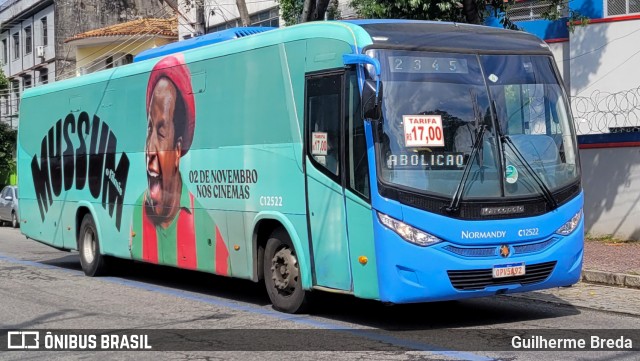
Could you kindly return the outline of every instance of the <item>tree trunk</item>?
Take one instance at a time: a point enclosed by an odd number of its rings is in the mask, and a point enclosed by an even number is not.
[[[250,24],[250,19],[245,0],[236,0],[236,2],[240,16],[241,24],[244,27],[248,27]]]
[[[311,16],[315,9],[316,0],[304,0],[303,8],[300,19],[300,23],[305,22],[311,21]]]
[[[312,20],[312,21],[323,20],[324,20],[325,13],[328,7],[330,0],[317,0],[316,8],[315,9],[313,13]]]
[[[472,24],[480,24],[480,19],[478,11],[478,5],[476,0],[462,0],[463,8],[463,12],[465,16],[467,23]]]

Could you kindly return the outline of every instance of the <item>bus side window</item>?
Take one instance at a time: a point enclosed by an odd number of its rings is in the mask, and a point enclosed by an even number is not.
[[[352,190],[364,197],[365,199],[369,199],[370,195],[369,182],[369,172],[364,122],[361,115],[360,106],[360,99],[356,73],[352,71],[346,74],[345,111],[347,130],[348,167],[349,186]]]

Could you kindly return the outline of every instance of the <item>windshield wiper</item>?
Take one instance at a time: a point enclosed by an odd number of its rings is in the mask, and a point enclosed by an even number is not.
[[[554,198],[549,188],[548,187],[535,171],[517,148],[511,139],[508,135],[499,135],[502,142],[507,144],[527,170],[532,176],[535,182],[538,186],[544,197],[547,203],[552,210],[557,208],[558,206],[557,202]]]
[[[532,177],[539,188],[548,205],[552,210],[558,207],[556,200],[553,197],[552,193],[548,187],[531,166],[529,162],[525,158],[512,141],[509,135],[504,134],[501,128],[500,122],[497,118],[497,109],[495,100],[492,100],[491,104],[493,108],[493,113],[495,117],[496,131],[501,144],[507,144],[514,153],[518,159],[532,176]]]
[[[451,204],[447,207],[445,207],[445,210],[450,213],[458,212],[460,203],[464,189],[466,185],[467,179],[471,169],[472,164],[475,158],[479,153],[480,148],[483,143],[484,134],[486,130],[486,124],[481,124],[483,125],[479,125],[476,131],[476,138],[472,148],[472,150],[467,163],[465,166],[462,177],[452,197]],[[476,122],[478,121],[476,117]]]

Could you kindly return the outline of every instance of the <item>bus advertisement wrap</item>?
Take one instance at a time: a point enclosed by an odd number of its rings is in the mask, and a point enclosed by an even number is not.
[[[310,292],[326,290],[392,303],[423,302],[477,297],[571,285],[578,280],[582,265],[583,225],[579,159],[568,103],[550,52],[532,35],[442,23],[393,21],[340,21],[303,24],[189,49],[26,90],[21,101],[18,156],[21,231],[27,237],[59,249],[78,250],[83,271],[90,276],[105,275],[110,256],[263,282],[275,309],[289,313],[302,312],[308,304]],[[364,118],[363,114],[379,114],[379,119]]]

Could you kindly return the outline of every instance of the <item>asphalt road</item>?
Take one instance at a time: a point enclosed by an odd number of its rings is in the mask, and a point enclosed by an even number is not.
[[[59,251],[25,238],[18,230],[2,227],[0,231],[0,330],[99,329],[101,333],[120,329],[160,330],[190,329],[191,334],[175,336],[163,347],[177,349],[176,337],[181,337],[209,350],[227,349],[231,351],[155,351],[135,352],[113,351],[14,351],[0,353],[0,359],[151,359],[205,359],[246,360],[250,359],[341,360],[345,359],[393,360],[640,360],[640,352],[618,351],[511,351],[505,336],[523,329],[542,330],[573,329],[580,337],[603,330],[638,329],[640,317],[506,296],[441,303],[390,306],[342,295],[322,294],[315,299],[313,313],[309,315],[287,315],[272,310],[262,285],[195,272],[120,261],[111,277],[86,278],[80,268],[77,254]],[[235,340],[236,344],[213,343],[201,344],[196,339],[204,334],[217,339]]]

